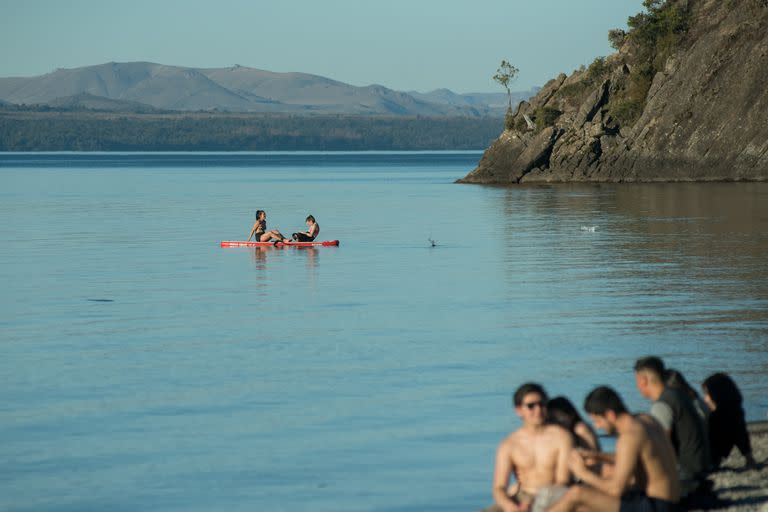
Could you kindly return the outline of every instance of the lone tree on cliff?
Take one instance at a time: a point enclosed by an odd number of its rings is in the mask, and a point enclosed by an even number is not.
[[[506,89],[508,96],[508,107],[507,114],[509,115],[512,109],[511,102],[511,92],[510,85],[515,79],[519,71],[518,69],[505,60],[502,60],[500,65],[492,79],[500,84]]]
[[[608,35],[608,39],[611,47],[616,50],[620,50],[626,40],[627,36],[627,32],[621,29],[616,28],[609,30]]]

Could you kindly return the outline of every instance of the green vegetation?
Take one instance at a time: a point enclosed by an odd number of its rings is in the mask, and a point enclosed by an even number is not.
[[[580,80],[569,84],[565,85],[559,89],[558,94],[569,100],[573,103],[577,104],[581,102],[591,90],[592,84],[585,80]]]
[[[333,115],[323,116],[293,116],[285,115],[189,113],[137,114],[123,113],[55,111],[49,108],[36,111],[0,107],[0,151],[182,151],[353,150],[409,150],[484,149],[497,137],[502,120],[498,118],[480,118],[374,117]]]
[[[602,82],[609,69],[606,63],[605,57],[597,57],[589,66],[586,71],[586,80],[591,84],[597,84]]]
[[[561,88],[556,94],[570,106],[579,107],[598,85],[609,78],[618,65],[628,65],[629,75],[614,74],[608,111],[612,118],[625,127],[632,126],[643,112],[648,92],[657,73],[663,70],[668,59],[683,43],[690,24],[690,9],[688,0],[643,0],[644,11],[628,19],[628,30],[616,29],[609,31],[608,38],[612,47],[623,52],[610,58],[611,65],[605,57],[598,57],[588,67],[579,69],[580,76]],[[536,121],[538,127],[542,122],[545,127],[552,115],[544,119]]]
[[[610,108],[610,113],[618,122],[622,126],[631,126],[639,117],[642,113],[644,105],[642,101],[630,99],[626,99],[611,103]]]
[[[690,10],[687,2],[676,0],[644,0],[643,4],[647,11],[630,17],[628,21],[629,30],[624,36],[631,46],[630,74],[628,82],[622,93],[610,105],[611,114],[625,125],[632,125],[642,112],[648,92],[656,73],[663,70],[667,60],[679,46],[688,30],[690,21]]]
[[[546,107],[536,109],[531,119],[535,122],[537,132],[548,126],[553,126],[562,113],[561,111],[554,108]]]
[[[611,79],[607,113],[613,121],[611,128],[630,127],[636,122],[644,110],[650,88],[657,73],[663,71],[669,58],[681,47],[691,24],[691,13],[688,0],[643,0],[644,11],[628,19],[628,30],[616,29],[610,30],[608,36],[610,44],[620,52],[609,57],[597,57],[589,66],[583,66],[562,85],[547,102],[547,107],[539,107],[529,114],[537,132],[556,123],[564,111],[578,110],[605,80]],[[513,116],[510,107],[505,120],[505,128],[525,133],[530,129],[522,116]],[[509,62],[503,61],[494,79],[509,90],[509,81],[516,75],[517,69],[505,74]]]
[[[610,70],[606,63],[605,57],[597,57],[586,69],[582,68],[584,75],[582,79],[566,85],[560,89],[559,94],[568,99],[574,104],[581,104],[586,99],[587,95],[593,91],[595,86],[600,84],[607,76]]]
[[[611,29],[608,33],[608,38],[610,46],[618,51],[621,48],[626,40],[627,35],[625,31],[621,29]]]
[[[644,0],[643,4],[648,11],[628,18],[629,31],[627,35],[633,47],[638,63],[647,64],[657,71],[662,69],[666,60],[671,54],[689,28],[690,14],[687,2],[658,0]]]
[[[517,125],[512,110],[508,109],[505,115],[504,121],[504,125],[506,130],[512,130],[516,129]]]
[[[515,119],[507,118],[507,128],[520,132],[524,132],[528,130],[528,126],[525,120],[522,116],[519,116]]]

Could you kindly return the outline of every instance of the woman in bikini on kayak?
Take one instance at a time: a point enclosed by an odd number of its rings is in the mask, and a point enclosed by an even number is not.
[[[248,241],[253,237],[255,241],[260,242],[279,241],[286,242],[291,240],[286,238],[277,230],[266,231],[266,214],[264,210],[256,210],[256,220],[249,236]]]

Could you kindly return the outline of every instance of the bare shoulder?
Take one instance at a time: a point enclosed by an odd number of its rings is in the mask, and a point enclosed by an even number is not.
[[[591,436],[592,432],[588,426],[583,422],[577,422],[575,426],[574,427],[574,431],[577,435],[584,436]]]
[[[551,439],[555,442],[562,443],[572,443],[572,436],[570,432],[558,425],[547,425],[544,431],[545,435]]]
[[[503,451],[511,454],[519,443],[519,432],[517,431],[510,434],[506,437],[499,443],[498,449],[499,453]]]
[[[645,414],[640,414],[632,417],[632,421],[629,425],[628,429],[623,433],[621,437],[638,441],[642,441],[649,438],[656,429],[660,429],[660,427],[654,418]]]

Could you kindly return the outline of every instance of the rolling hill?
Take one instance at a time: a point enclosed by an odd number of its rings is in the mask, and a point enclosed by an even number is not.
[[[208,111],[301,114],[388,115],[425,116],[502,116],[506,107],[506,95],[502,93],[457,94],[443,88],[429,93],[403,92],[376,85],[360,87],[307,73],[278,73],[237,65],[225,68],[190,68],[145,62],[111,63],[70,69],[58,69],[42,76],[0,78],[0,100],[17,105],[80,105],[84,108],[100,108],[120,110],[133,107],[178,111]],[[520,93],[523,100],[536,92]]]

